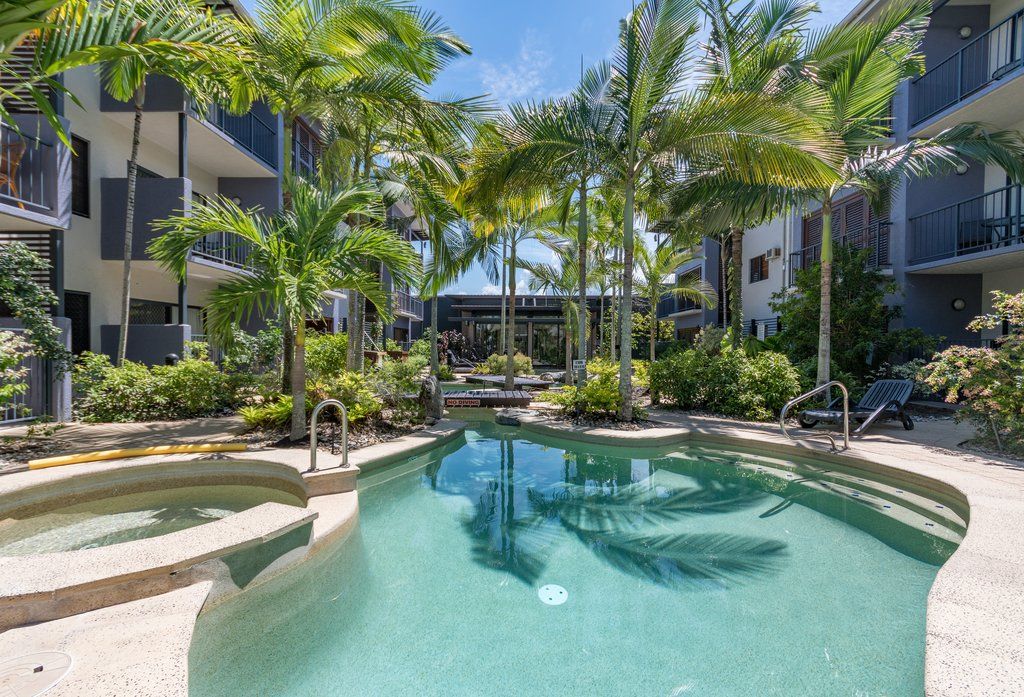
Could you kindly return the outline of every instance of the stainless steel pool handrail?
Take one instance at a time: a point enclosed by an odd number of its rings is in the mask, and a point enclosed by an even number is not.
[[[342,458],[341,467],[348,467],[348,423],[347,410],[344,404],[336,399],[327,399],[317,404],[312,411],[310,430],[310,467],[308,472],[317,472],[317,425],[319,413],[328,406],[336,406],[342,414]]]
[[[843,450],[848,450],[850,446],[849,419],[849,394],[847,388],[840,381],[833,381],[800,395],[787,403],[780,412],[779,424],[784,436],[793,441],[801,440],[787,431],[785,423],[788,412],[793,406],[833,387],[838,387],[843,395],[843,427],[844,445]],[[831,450],[839,452],[835,439],[830,434],[822,432],[807,437],[825,436],[831,442]]]

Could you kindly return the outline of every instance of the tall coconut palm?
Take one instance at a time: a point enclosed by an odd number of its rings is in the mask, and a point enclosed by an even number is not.
[[[176,276],[183,277],[192,244],[214,231],[227,232],[251,248],[249,272],[237,275],[211,292],[206,311],[210,332],[222,342],[230,340],[232,327],[255,312],[262,313],[277,307],[293,334],[294,365],[290,389],[292,397],[291,440],[302,439],[306,430],[304,349],[306,320],[320,313],[324,294],[330,290],[356,288],[386,316],[390,313],[388,299],[377,274],[365,271],[365,259],[381,262],[398,282],[415,283],[419,279],[420,259],[411,245],[384,228],[365,225],[353,229],[344,223],[352,214],[379,221],[384,217],[379,193],[366,183],[344,188],[321,189],[299,177],[285,176],[292,198],[292,210],[267,217],[249,214],[229,200],[219,199],[197,204],[190,215],[173,217],[154,226],[165,233],[150,244],[150,255]]]
[[[694,301],[708,307],[714,307],[716,300],[714,289],[705,281],[698,277],[683,276],[671,285],[665,283],[665,278],[681,267],[699,259],[688,248],[680,249],[677,241],[667,238],[653,249],[641,244],[637,249],[636,260],[641,277],[636,284],[639,296],[643,297],[651,315],[649,338],[649,360],[654,362],[657,337],[657,306],[663,296],[669,295]]]
[[[629,346],[632,330],[632,305],[637,191],[649,180],[671,181],[673,177],[698,178],[708,173],[724,173],[755,184],[779,184],[788,180],[821,182],[826,177],[822,160],[831,148],[821,136],[821,129],[804,111],[769,94],[720,92],[712,90],[685,90],[694,68],[690,43],[697,31],[699,4],[694,0],[647,0],[638,4],[622,24],[607,98],[614,112],[614,153],[606,176],[619,184],[623,194],[623,273],[620,329],[623,347]],[[632,420],[631,354],[624,349],[620,357],[620,419]]]
[[[607,140],[613,113],[605,99],[611,78],[611,66],[606,62],[602,62],[583,73],[576,89],[569,96],[539,103],[513,104],[497,120],[496,127],[500,135],[489,149],[477,152],[476,176],[486,182],[481,185],[494,189],[519,192],[531,190],[541,182],[562,193],[563,218],[574,217],[577,223],[576,242],[578,277],[576,290],[579,316],[585,316],[587,311],[587,265],[589,220],[588,195],[597,184],[610,150]],[[577,357],[585,361],[587,348],[587,322],[583,322],[578,338]]]
[[[817,382],[820,386],[830,380],[831,346],[831,285],[834,244],[832,230],[833,199],[842,191],[852,189],[864,192],[877,210],[887,207],[890,193],[902,177],[928,176],[936,172],[955,169],[966,158],[1000,165],[1014,181],[1024,181],[1024,142],[1018,132],[990,132],[980,124],[960,124],[928,139],[913,140],[902,145],[888,146],[890,105],[901,82],[923,70],[923,57],[919,50],[932,6],[927,0],[892,4],[871,22],[835,26],[813,34],[808,41],[804,61],[812,68],[810,81],[820,96],[819,120],[829,142],[838,143],[840,158],[832,176],[825,186],[805,188],[801,193],[822,203],[821,276],[821,298]]]
[[[818,9],[814,3],[803,0],[763,0],[757,3],[728,0],[706,0],[702,6],[710,31],[705,54],[702,62],[706,80],[704,89],[725,92],[769,94],[814,108],[813,94],[802,74],[802,45],[808,19]],[[740,205],[734,200],[725,196],[712,199],[725,209],[731,253],[731,286],[728,294],[733,346],[739,347],[742,337],[742,281],[743,237],[745,228],[758,225],[781,212],[756,201]]]

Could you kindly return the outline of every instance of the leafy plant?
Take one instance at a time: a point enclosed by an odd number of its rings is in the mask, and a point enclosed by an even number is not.
[[[315,333],[307,336],[305,347],[305,364],[308,377],[312,381],[327,380],[346,371],[346,362],[348,343],[348,337],[346,333]]]
[[[27,384],[25,380],[28,374],[28,367],[23,363],[25,359],[31,356],[31,345],[13,332],[5,331],[0,331],[0,408],[4,408],[16,397],[25,393],[27,389]]]
[[[838,373],[829,372],[838,379],[843,375],[852,375],[858,383],[863,382],[870,371],[897,353],[916,348],[926,351],[935,347],[936,340],[916,328],[889,330],[890,323],[901,316],[902,307],[886,302],[886,297],[899,293],[899,284],[868,264],[870,251],[843,245],[836,249],[834,276],[831,285],[831,356]],[[817,367],[819,320],[821,308],[820,266],[797,271],[795,292],[774,293],[770,306],[779,315],[782,328],[775,341],[794,362],[814,360],[816,377],[820,372]]]
[[[954,346],[938,354],[920,373],[924,384],[937,392],[944,392],[946,401],[952,403],[963,401],[957,417],[970,420],[979,430],[982,440],[993,444],[1001,450],[1024,455],[1024,292],[1013,295],[1000,291],[992,291],[993,313],[976,317],[968,326],[973,332],[1010,326],[1010,333],[994,342],[992,348],[973,348]]]
[[[618,366],[607,359],[595,359],[588,364],[588,380],[581,386],[568,386],[561,390],[550,395],[550,400],[564,409],[575,413],[593,415],[598,414],[615,415],[619,408],[619,385]]]
[[[290,395],[286,395],[260,405],[242,407],[239,412],[245,423],[252,428],[269,429],[278,429],[286,427],[291,416],[292,405]]]
[[[357,422],[380,415],[384,405],[373,386],[370,377],[354,372],[346,371],[321,381],[311,382],[307,387],[307,411],[324,399],[338,399],[347,407],[349,422]]]
[[[36,275],[50,273],[50,264],[20,241],[0,245],[0,306],[8,307],[10,315],[20,320],[25,327],[27,340],[34,348],[33,353],[52,361],[58,374],[62,374],[71,367],[72,356],[65,346],[60,329],[54,325],[49,309],[57,305],[58,299],[50,289],[36,282]]]
[[[492,375],[501,375],[505,373],[507,358],[505,354],[492,354],[483,362],[474,367],[473,372],[477,374]],[[528,357],[522,354],[517,352],[513,359],[513,371],[515,376],[532,374],[533,370],[532,360]]]
[[[224,352],[223,366],[229,372],[256,374],[262,374],[278,371],[281,359],[281,330],[277,327],[260,330],[254,334],[247,333],[236,325],[232,330],[232,338]]]
[[[767,420],[800,391],[799,373],[784,355],[766,350],[753,357],[747,356],[745,352],[728,347],[715,354],[693,349],[677,353],[651,365],[651,384],[652,402],[666,398],[682,410],[704,410],[722,415],[754,420]]]

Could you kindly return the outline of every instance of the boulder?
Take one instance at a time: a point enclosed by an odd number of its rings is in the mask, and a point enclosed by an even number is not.
[[[418,399],[421,406],[424,410],[426,424],[431,425],[435,424],[443,418],[444,406],[444,396],[440,384],[435,376],[431,375],[423,381]]]
[[[521,426],[521,418],[536,415],[536,411],[518,408],[506,408],[496,412],[495,418],[495,422],[502,425],[513,426]]]

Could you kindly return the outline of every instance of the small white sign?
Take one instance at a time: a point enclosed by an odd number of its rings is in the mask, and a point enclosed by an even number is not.
[[[586,369],[586,360],[572,360],[572,367],[574,371],[582,371]]]

